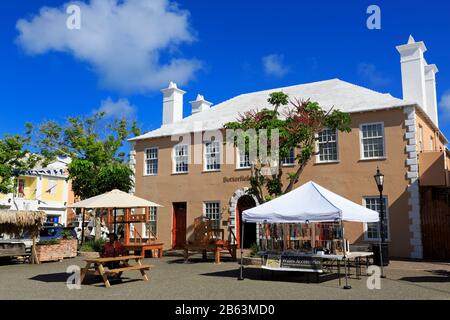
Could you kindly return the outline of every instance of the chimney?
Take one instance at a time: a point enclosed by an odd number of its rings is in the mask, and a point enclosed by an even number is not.
[[[398,46],[396,47],[401,57],[401,68],[402,80],[403,98],[404,100],[416,103],[423,109],[436,125],[438,125],[437,110],[436,88],[435,73],[437,73],[437,67],[434,65],[428,65],[424,57],[424,53],[428,50],[427,49],[423,41],[416,42],[412,36],[410,36],[407,44]]]
[[[163,125],[170,124],[183,120],[183,96],[186,92],[182,90],[177,87],[176,83],[170,81],[168,88],[162,89],[161,91],[163,94],[163,116],[162,123]]]
[[[433,64],[425,66],[425,82],[427,102],[427,113],[435,124],[438,127],[438,112],[437,105],[436,82],[436,78],[435,76],[438,71],[436,64]]]
[[[196,113],[204,111],[210,109],[210,108],[213,104],[210,102],[206,101],[202,95],[198,94],[196,99],[195,101],[191,101],[190,103],[192,106],[192,114],[196,114]]]

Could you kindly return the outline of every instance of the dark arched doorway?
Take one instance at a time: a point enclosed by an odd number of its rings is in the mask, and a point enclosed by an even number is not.
[[[256,206],[256,202],[252,197],[248,195],[244,195],[239,198],[237,204],[238,217],[239,217],[238,223],[239,231],[238,229],[239,240],[239,244],[242,240],[242,229],[243,231],[242,224],[243,224],[242,217],[242,212],[248,209],[252,208]],[[249,248],[256,243],[256,223],[245,223],[244,230],[243,248]]]

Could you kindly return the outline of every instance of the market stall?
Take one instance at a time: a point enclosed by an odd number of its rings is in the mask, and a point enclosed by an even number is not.
[[[263,263],[262,267],[270,270],[312,272],[320,273],[324,271],[324,265],[327,260],[339,263],[343,260],[346,273],[346,288],[350,288],[347,282],[347,270],[346,265],[349,259],[358,259],[368,253],[350,253],[348,243],[345,238],[343,222],[355,222],[366,223],[379,221],[379,213],[357,204],[330,191],[311,181],[298,188],[273,200],[256,207],[243,211],[242,218],[244,222],[259,223],[260,229]],[[241,279],[243,279],[243,272],[242,249],[241,252]]]
[[[42,211],[20,211],[4,210],[0,210],[0,234],[7,234],[11,236],[19,236],[26,232],[30,234],[32,239],[31,264],[38,264],[40,263],[37,257],[36,248],[36,240],[46,218],[46,213]]]
[[[119,190],[112,190],[112,191],[75,203],[69,207],[83,209],[82,222],[84,226],[85,209],[98,209],[107,212],[107,220],[108,224],[113,225],[113,232],[117,234],[117,224],[123,224],[124,228],[124,234],[123,245],[126,251],[139,251],[141,255],[145,255],[145,251],[150,250],[158,250],[158,256],[161,256],[162,252],[163,243],[150,240],[144,240],[137,230],[134,230],[134,239],[131,241],[130,225],[136,223],[148,223],[149,219],[149,207],[161,207],[161,205]],[[82,243],[84,239],[84,228],[82,234]]]

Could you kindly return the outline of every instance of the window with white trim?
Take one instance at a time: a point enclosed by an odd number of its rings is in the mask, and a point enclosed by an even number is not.
[[[211,220],[212,228],[215,229],[219,229],[220,227],[220,202],[205,202],[204,205],[204,216],[210,219]]]
[[[18,179],[18,184],[17,193],[19,198],[20,198],[24,197],[25,193],[25,189],[26,183],[25,179]]]
[[[220,170],[221,165],[220,164],[220,149],[221,145],[219,141],[212,141],[208,142],[205,142],[205,171],[215,171]]]
[[[282,159],[281,161],[282,165],[286,165],[286,166],[290,165],[294,165],[295,163],[295,152],[293,147],[292,149],[290,149],[288,156]]]
[[[361,140],[362,150],[361,155],[363,159],[374,159],[381,158],[385,157],[384,142],[384,127],[382,123],[372,123],[368,124],[362,124],[360,128],[361,132]]]
[[[242,150],[238,148],[238,168],[251,168],[251,166],[249,152],[245,152],[245,148],[244,150]]]
[[[57,190],[57,180],[53,178],[49,178],[48,181],[48,188],[47,192],[52,195],[55,195]]]
[[[424,151],[423,134],[423,127],[421,126],[419,126],[419,152],[420,152]]]
[[[153,147],[151,148],[145,149],[145,175],[157,175],[158,171],[158,149],[157,147]]]
[[[317,138],[317,148],[318,153],[317,162],[333,162],[338,161],[338,153],[337,134],[337,130],[333,130],[327,128],[318,133]]]
[[[146,227],[147,227],[147,235],[149,239],[155,239],[157,236],[157,207],[149,207],[149,220]]]
[[[434,140],[432,136],[430,136],[430,142],[429,140],[430,146],[430,151],[434,151]]]
[[[365,236],[366,240],[379,240],[380,236],[379,222],[375,222],[373,223],[366,223]],[[367,208],[375,211],[380,212],[381,209],[380,204],[380,199],[377,195],[372,197],[364,197],[364,204]],[[384,215],[385,219],[384,222],[385,230],[385,236],[387,240],[389,237],[389,220],[388,205],[387,198],[383,196],[383,203]]]
[[[177,173],[187,173],[188,171],[188,145],[176,145],[174,148],[174,172]]]

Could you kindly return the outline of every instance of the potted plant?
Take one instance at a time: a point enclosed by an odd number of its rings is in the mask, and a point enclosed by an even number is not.
[[[96,258],[100,256],[100,253],[103,249],[104,243],[105,245],[105,240],[101,239],[97,240],[85,242],[80,248],[79,253],[80,257],[81,256],[89,258]]]

